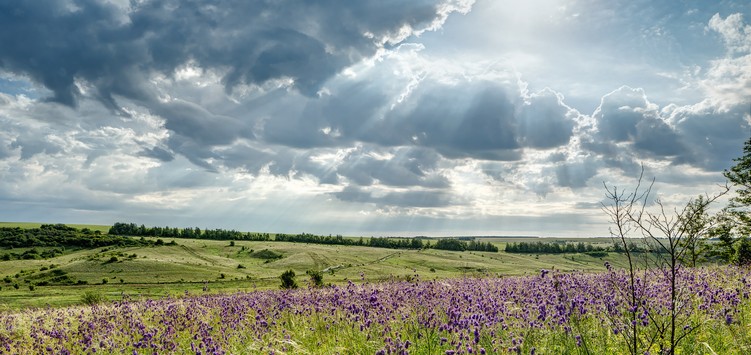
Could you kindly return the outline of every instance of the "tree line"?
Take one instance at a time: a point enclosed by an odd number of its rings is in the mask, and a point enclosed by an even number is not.
[[[174,238],[197,239],[222,240],[237,240],[260,241],[268,241],[272,239],[269,233],[245,233],[234,230],[216,229],[206,229],[202,230],[198,227],[192,228],[172,228],[168,226],[164,227],[147,227],[142,224],[140,226],[134,223],[126,223],[116,222],[108,231],[108,235],[135,236]]]
[[[598,252],[616,251],[613,249],[594,245],[590,243],[579,242],[577,243],[545,242],[528,242],[508,243],[505,247],[505,252],[510,253],[525,253],[548,254],[575,253]]]
[[[44,224],[37,228],[0,227],[0,248],[10,249],[17,248],[51,247],[60,248],[92,248],[110,246],[151,246],[165,244],[160,240],[155,241],[151,240],[139,239],[115,235],[102,235],[97,231],[91,231],[87,229],[81,230],[61,224]],[[37,254],[41,255],[45,252],[27,252],[19,258],[35,258],[32,254]]]
[[[153,227],[147,227],[142,224],[116,222],[107,233],[111,235],[163,237],[195,239],[230,240],[261,241],[269,241],[337,245],[363,246],[396,249],[434,249],[458,251],[479,251],[496,252],[500,249],[488,242],[480,242],[466,238],[455,238],[439,239],[433,244],[425,237],[407,238],[386,237],[380,238],[346,238],[341,235],[331,236],[317,235],[308,233],[292,234],[277,234],[273,235],[266,233],[241,232],[234,230],[189,228]]]

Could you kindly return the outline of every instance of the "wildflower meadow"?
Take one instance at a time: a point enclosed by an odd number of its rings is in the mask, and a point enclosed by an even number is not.
[[[749,298],[751,269],[724,266],[679,269],[675,298],[670,297],[671,288],[660,269],[639,271],[636,285],[637,303],[631,301],[627,274],[619,270],[597,273],[564,273],[542,269],[537,276],[467,278],[421,281],[417,274],[411,282],[401,281],[370,283],[366,281],[339,286],[215,295],[210,294],[139,300],[125,297],[119,302],[60,308],[38,308],[0,313],[0,354],[98,354],[102,353],[153,354],[437,354],[629,354],[634,333],[640,352],[655,354],[668,351],[670,325],[677,326],[680,340],[673,353],[690,354],[742,354],[751,351],[751,302]],[[680,304],[670,308],[671,298]]]

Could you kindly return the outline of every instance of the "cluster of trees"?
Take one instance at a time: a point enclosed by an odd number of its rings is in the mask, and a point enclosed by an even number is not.
[[[446,239],[439,239],[432,248],[437,249],[445,250],[462,251],[477,251],[498,252],[499,249],[496,246],[489,242],[480,242],[473,240],[468,241],[459,239],[451,238]]]
[[[273,240],[278,241],[300,243],[324,244],[333,245],[365,245],[362,238],[357,241],[346,238],[340,235],[332,236],[323,236],[306,233],[299,234],[276,234]]]
[[[63,250],[59,248],[53,248],[45,250],[40,251],[36,248],[32,248],[27,250],[22,253],[18,253],[12,252],[6,253],[0,256],[0,260],[4,261],[15,260],[24,260],[45,259],[52,258],[58,255],[63,254]]]
[[[505,252],[512,253],[525,253],[548,254],[573,253],[598,252],[604,252],[611,251],[607,248],[593,245],[590,243],[585,243],[581,242],[577,243],[571,243],[549,242],[544,243],[539,241],[537,242],[530,242],[508,243],[505,247]]]
[[[423,243],[423,239],[413,238],[370,238],[365,244],[366,246],[383,248],[400,249],[422,249],[431,247],[430,242]]]
[[[423,249],[430,248],[446,250],[465,251],[463,250],[497,252],[499,248],[488,242],[479,242],[467,237],[444,239],[439,239],[435,244],[431,244],[427,237],[403,238],[396,238],[392,237],[360,239],[345,238],[341,235],[331,236],[333,235],[324,236],[307,233],[295,234],[277,234],[273,236],[267,233],[245,233],[234,230],[189,228],[149,227],[132,223],[125,223],[117,222],[109,229],[109,235],[140,236],[224,240],[270,241],[335,245],[367,246],[372,247],[398,249]]]
[[[108,231],[109,235],[160,237],[171,238],[201,239],[220,240],[238,240],[261,241],[267,241],[271,240],[270,234],[264,233],[245,233],[234,230],[216,229],[206,229],[202,230],[198,227],[192,228],[151,227],[147,227],[142,224],[140,226],[133,223],[126,223],[116,222]]]
[[[9,249],[13,248],[42,247],[55,247],[92,248],[110,246],[116,245],[121,246],[147,246],[165,244],[145,240],[112,235],[104,235],[94,232],[85,232],[81,230],[61,224],[43,224],[38,228],[0,227],[0,248],[4,248]],[[41,256],[43,253],[35,253]],[[14,257],[12,253],[10,257]]]

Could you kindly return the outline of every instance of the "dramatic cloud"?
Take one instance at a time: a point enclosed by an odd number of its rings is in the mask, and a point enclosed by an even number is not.
[[[605,221],[596,207],[602,199],[602,182],[628,187],[642,167],[659,181],[656,192],[676,203],[714,188],[751,133],[751,31],[749,7],[741,1],[665,4],[645,0],[604,2],[425,0],[397,4],[379,1],[262,2],[149,0],[145,1],[72,0],[51,2],[21,1],[0,4],[0,201],[0,211],[7,219],[107,223],[122,220],[156,224],[193,224],[254,230],[341,233],[539,234],[606,235]]]

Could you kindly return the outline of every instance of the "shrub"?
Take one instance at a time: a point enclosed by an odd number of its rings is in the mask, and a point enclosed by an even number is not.
[[[102,284],[106,284],[108,283],[108,279],[104,278],[102,280]]]
[[[311,284],[315,287],[321,287],[324,285],[323,282],[323,276],[322,272],[313,270],[309,270],[306,272],[310,277]]]
[[[86,304],[87,305],[92,305],[100,303],[104,301],[104,298],[102,294],[97,292],[91,291],[86,291],[82,294],[81,299],[82,303]]]
[[[747,265],[751,265],[751,238],[746,237],[739,240],[737,248],[735,252],[734,261],[739,265],[743,266]]]
[[[283,289],[294,289],[298,288],[298,286],[295,280],[295,272],[291,270],[288,270],[284,272],[280,275],[281,283],[280,287]]]
[[[584,253],[592,257],[600,258],[608,256],[608,252],[602,251],[592,251]]]
[[[267,249],[263,249],[263,250],[256,252],[251,251],[251,252],[250,256],[256,258],[264,259],[269,260],[279,259],[283,257],[283,255],[279,253]]]

